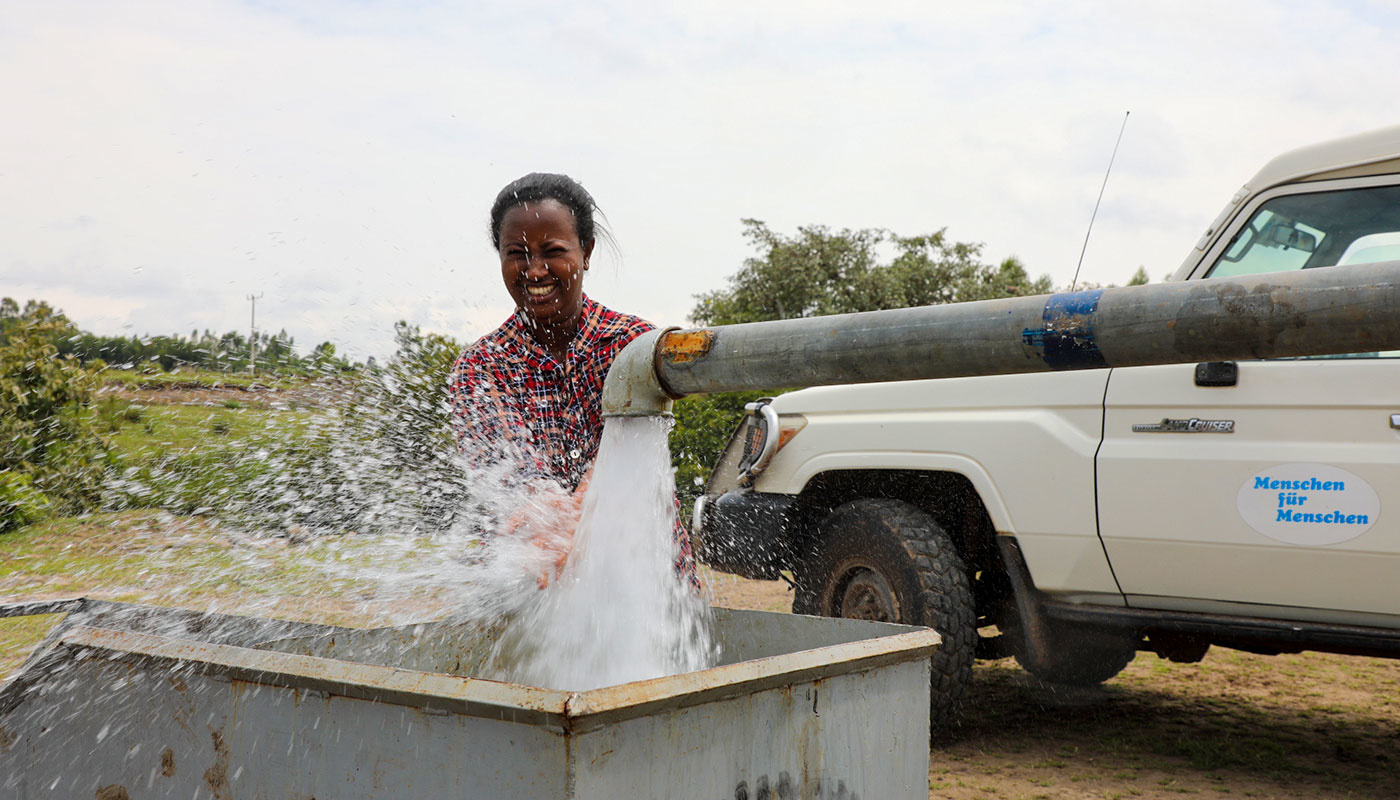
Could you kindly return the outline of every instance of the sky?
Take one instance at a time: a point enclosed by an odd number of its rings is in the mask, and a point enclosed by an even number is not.
[[[292,333],[303,353],[324,340],[354,359],[391,353],[393,322],[402,319],[467,343],[497,326],[512,310],[486,230],[489,206],[502,185],[530,171],[567,172],[592,191],[618,244],[617,256],[595,259],[584,289],[606,305],[667,325],[685,325],[697,294],[720,288],[753,252],[741,235],[745,217],[790,234],[799,226],[880,227],[908,236],[944,229],[953,240],[983,243],[986,262],[1018,256],[1032,273],[1068,286],[1125,112],[1131,112],[1084,258],[1080,280],[1123,285],[1140,265],[1156,281],[1175,270],[1230,196],[1268,159],[1291,148],[1400,122],[1400,2],[1166,2],[860,2],[377,2],[373,0],[205,0],[100,2],[0,0],[0,296],[47,299],[86,330],[130,336],[247,329],[254,294],[259,328]]]

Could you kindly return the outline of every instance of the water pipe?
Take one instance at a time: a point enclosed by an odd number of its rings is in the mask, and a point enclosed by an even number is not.
[[[1001,374],[1400,350],[1400,260],[1370,265],[1320,268],[1282,273],[1157,284],[683,330],[652,331],[629,344],[616,359],[603,388],[604,416],[632,416],[669,413],[671,401],[687,394]]]

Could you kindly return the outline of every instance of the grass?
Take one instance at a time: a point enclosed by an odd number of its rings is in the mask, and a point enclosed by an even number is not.
[[[245,563],[218,534],[218,526],[202,518],[177,518],[163,512],[144,510],[95,514],[85,518],[66,518],[30,526],[4,538],[6,559],[0,566],[0,590],[16,589],[49,597],[81,595],[95,590],[103,592],[107,599],[137,601],[152,594],[152,589],[169,585],[191,600],[200,601],[224,589],[234,588],[258,594],[271,595],[296,591],[313,569],[298,560],[277,563],[274,568],[244,574],[239,568]]]
[[[0,618],[0,680],[16,669],[48,633],[51,628],[59,622],[63,615],[59,614],[50,614],[25,617],[9,618]]]
[[[286,389],[301,386],[310,380],[309,376],[268,373],[250,374],[246,372],[223,372],[185,367],[170,372],[112,368],[108,366],[101,374],[104,383],[129,389],[201,388],[210,389],[224,388],[241,389]]]
[[[328,537],[304,545],[277,537],[258,537],[227,530],[204,518],[177,517],[161,511],[142,510],[97,514],[40,523],[0,537],[0,603],[85,596],[115,601],[302,620],[331,625],[365,626],[401,620],[405,614],[425,619],[450,606],[450,598],[429,587],[410,598],[380,592],[380,587],[369,579],[358,579],[337,565],[372,560],[375,537]],[[18,666],[61,615],[0,620],[0,678]],[[423,542],[424,551],[435,545]]]
[[[231,498],[244,498],[244,512],[261,513],[277,507],[266,498],[246,496],[257,480],[269,480],[288,460],[307,459],[321,447],[307,433],[320,412],[303,406],[294,411],[281,402],[204,401],[198,404],[161,401],[180,397],[163,391],[137,392],[135,398],[107,395],[99,401],[98,412],[111,448],[107,508],[162,508],[178,514],[203,514],[214,508],[232,509]]]
[[[191,451],[210,444],[210,434],[221,435],[220,446],[234,440],[247,439],[266,432],[271,428],[283,428],[307,419],[304,412],[264,410],[241,406],[236,408],[168,405],[131,406],[140,409],[140,417],[134,421],[124,418],[112,438],[113,449],[118,453],[139,460],[159,455]]]
[[[1400,662],[1312,654],[1268,657],[1218,650],[1207,655],[1205,674],[1195,665],[1170,664],[1145,653],[1105,688],[1070,693],[1038,683],[1004,661],[978,665],[970,714],[959,729],[934,741],[929,778],[930,796],[958,800],[986,797],[1107,797],[1160,799],[1188,795],[1282,798],[1400,797]],[[0,602],[83,595],[125,601],[356,626],[382,623],[387,615],[404,614],[403,597],[377,597],[374,583],[341,577],[326,568],[334,563],[374,563],[373,537],[349,537],[298,544],[284,539],[241,536],[202,518],[185,518],[154,511],[135,511],[48,522],[0,538]],[[0,677],[16,667],[57,620],[57,615],[0,621]],[[425,620],[447,606],[452,598],[424,592],[414,599]]]

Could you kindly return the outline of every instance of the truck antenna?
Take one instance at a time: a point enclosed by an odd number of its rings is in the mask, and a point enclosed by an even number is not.
[[[1099,207],[1116,154],[1124,132],[1130,111],[1125,111],[1125,115],[1112,153],[1090,221],[1075,273],[1069,291],[1074,291],[1078,276],[1087,247],[1093,223]]]

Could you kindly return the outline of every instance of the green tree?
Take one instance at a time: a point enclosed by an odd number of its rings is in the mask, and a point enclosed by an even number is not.
[[[12,298],[0,300],[0,474],[7,476],[0,483],[0,532],[33,521],[49,511],[70,515],[91,508],[99,499],[107,444],[96,427],[96,416],[91,406],[95,377],[74,358],[59,354],[57,343],[74,337],[78,331],[64,316],[42,301],[29,301],[22,311]]]
[[[744,406],[770,393],[755,391],[686,396],[675,401],[673,408],[675,423],[670,439],[670,446],[677,494],[682,503],[682,511],[687,520],[695,499],[701,494],[715,462],[732,435],[744,413]]]
[[[699,325],[721,325],[1050,293],[1050,277],[1030,278],[1023,264],[1013,256],[993,265],[982,262],[982,244],[952,241],[943,229],[927,234],[903,237],[884,229],[832,230],[822,226],[800,227],[792,237],[774,231],[761,221],[746,218],[744,235],[756,252],[728,281],[727,288],[698,295],[690,318]],[[676,427],[670,440],[678,493],[688,509],[743,414],[743,405],[771,391],[688,397],[675,403]]]
[[[1144,266],[1140,266],[1125,285],[1132,286],[1145,285],[1149,283],[1150,279]]]
[[[350,379],[335,410],[336,426],[329,432],[333,459],[318,466],[317,494],[339,498],[333,504],[317,503],[320,517],[303,520],[318,525],[354,525],[360,529],[445,530],[462,511],[470,490],[464,483],[467,477],[456,460],[457,449],[451,427],[451,414],[446,387],[451,368],[464,346],[447,336],[422,332],[418,326],[402,321],[395,324],[396,353],[383,367],[372,365]]]
[[[324,341],[314,347],[310,358],[314,369],[320,373],[330,373],[343,369],[343,360],[336,358],[336,346],[331,341]]]
[[[379,433],[398,453],[397,463],[412,471],[438,464],[440,451],[456,452],[450,422],[450,407],[445,389],[453,363],[463,350],[462,345],[448,337],[435,333],[424,334],[418,326],[401,321],[395,325],[396,353],[385,368],[380,379],[372,382],[373,405],[386,420],[393,419],[393,424],[385,425]]]
[[[836,233],[823,226],[800,227],[795,236],[785,236],[758,220],[746,219],[744,235],[757,252],[729,280],[729,287],[698,296],[690,318],[699,325],[717,325],[835,314],[1046,293],[1051,289],[1048,276],[1032,280],[1019,260],[1011,257],[994,266],[981,262],[982,244],[951,241],[944,230],[905,238],[883,229],[842,230]]]
[[[207,330],[202,334],[193,330],[188,338],[178,335],[135,336],[127,337],[78,332],[56,343],[62,355],[72,354],[84,362],[100,360],[119,367],[151,372],[159,369],[167,372],[185,366],[195,366],[218,371],[240,371],[248,369],[251,342],[236,330],[217,336]],[[293,337],[283,330],[275,334],[260,332],[256,334],[258,370],[280,374],[300,374],[321,364],[314,359],[304,359],[297,354]]]

